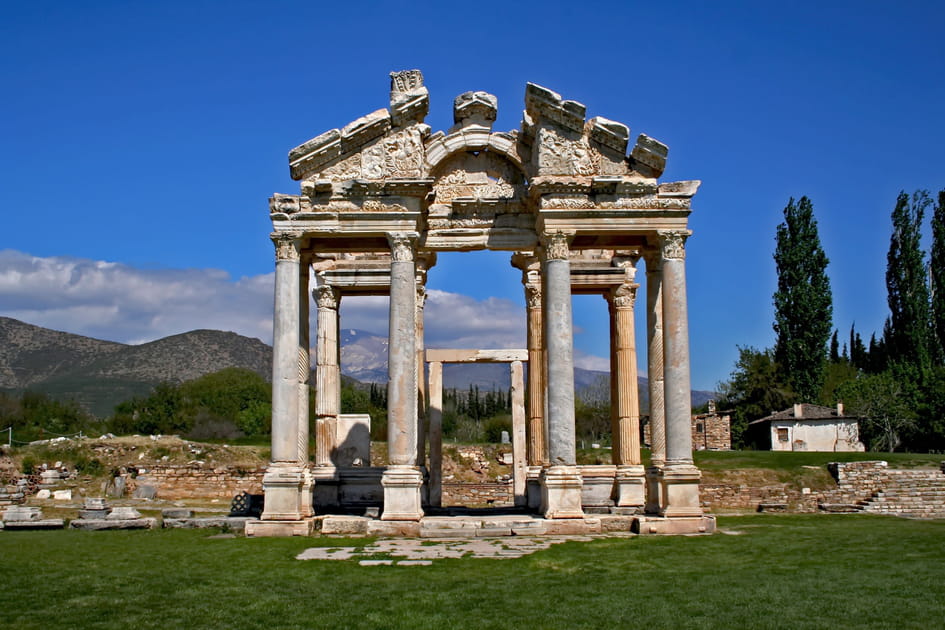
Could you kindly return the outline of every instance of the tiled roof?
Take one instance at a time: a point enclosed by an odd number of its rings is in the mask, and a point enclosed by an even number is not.
[[[845,414],[842,416],[838,415],[836,408],[806,403],[800,404],[801,410],[800,420],[811,420],[841,418],[855,418]],[[768,416],[751,422],[748,424],[754,424],[776,420],[795,419],[795,405],[781,411],[775,412]]]

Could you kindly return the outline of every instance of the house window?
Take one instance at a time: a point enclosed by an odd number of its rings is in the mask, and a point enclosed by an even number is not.
[[[696,428],[697,433],[701,433],[700,434],[704,432],[704,427],[702,423],[697,423]]]
[[[778,428],[777,433],[778,441],[785,443],[789,441],[789,436],[787,428]]]

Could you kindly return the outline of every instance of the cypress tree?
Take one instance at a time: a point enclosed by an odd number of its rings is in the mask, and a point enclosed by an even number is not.
[[[838,336],[838,332],[835,328],[830,341],[830,345],[829,358],[832,363],[838,363],[840,360],[839,347]]]
[[[886,351],[889,363],[917,367],[919,377],[930,364],[931,351],[930,342],[931,322],[929,296],[923,252],[920,245],[922,221],[926,210],[931,202],[927,192],[918,190],[911,197],[903,191],[899,194],[896,205],[892,213],[892,232],[887,259],[886,280],[890,313],[884,331]]]
[[[820,393],[824,379],[827,343],[832,327],[832,293],[826,270],[829,261],[822,248],[810,200],[805,195],[796,204],[792,197],[784,209],[784,222],[777,227],[774,258],[778,276],[778,287],[774,295],[775,316],[774,329],[776,333],[775,357],[784,379],[801,401],[814,401]]]
[[[938,192],[938,198],[934,210],[931,224],[932,230],[932,243],[930,259],[930,285],[933,331],[936,353],[936,358],[939,365],[945,364],[945,189]]]

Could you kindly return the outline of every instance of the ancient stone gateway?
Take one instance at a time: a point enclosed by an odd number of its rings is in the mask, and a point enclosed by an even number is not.
[[[486,92],[467,92],[454,99],[454,127],[433,133],[423,122],[430,102],[419,70],[391,74],[390,106],[314,138],[289,152],[290,173],[301,182],[301,195],[274,195],[269,202],[276,256],[273,389],[272,460],[264,477],[265,509],[261,520],[247,530],[252,535],[308,534],[324,488],[335,488],[327,502],[377,501],[382,521],[413,523],[422,520],[427,499],[423,314],[426,276],[440,251],[497,250],[511,252],[511,263],[522,271],[527,304],[528,407],[525,420],[529,502],[550,522],[583,518],[590,498],[603,492],[614,512],[639,515],[636,526],[647,531],[704,531],[708,522],[699,504],[699,472],[692,461],[689,358],[685,270],[687,219],[699,181],[660,183],[668,147],[641,133],[628,155],[629,128],[600,116],[585,120],[585,106],[532,83],[526,86],[524,115],[520,131],[493,132],[498,100]],[[333,436],[340,409],[339,299],[352,294],[389,294],[388,465],[340,471],[332,463]],[[575,455],[572,293],[597,293],[607,298],[611,316],[613,465],[579,468]],[[647,350],[653,463],[647,471],[641,466],[633,314],[636,266],[641,257],[646,265]],[[317,306],[315,458],[311,462],[308,445],[309,292],[312,275]]]

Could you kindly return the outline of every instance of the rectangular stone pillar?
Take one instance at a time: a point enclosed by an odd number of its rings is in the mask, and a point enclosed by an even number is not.
[[[299,435],[299,380],[300,270],[301,242],[296,236],[279,234],[273,238],[276,249],[275,297],[273,328],[273,373],[271,461],[263,478],[265,505],[261,520],[266,521],[301,521],[303,517],[300,496],[303,477],[299,459],[298,439]]]
[[[422,517],[421,496],[422,475],[417,465],[417,406],[416,301],[415,234],[396,233],[388,235],[391,248],[390,293],[389,351],[388,366],[389,375],[388,390],[388,465],[383,475],[384,499],[383,520],[418,520]]]
[[[662,256],[660,248],[646,251],[647,319],[647,329],[648,343],[647,352],[648,372],[649,415],[651,462],[646,472],[647,487],[645,512],[652,514],[659,514],[663,506],[661,480],[665,459],[664,363],[663,343],[662,274]]]
[[[417,397],[417,463],[422,469],[426,460],[425,445],[427,437],[427,415],[426,411],[427,387],[425,375],[424,345],[424,308],[427,295],[425,287],[421,285],[422,275],[418,273],[417,282],[416,309],[415,321],[416,339],[415,343],[417,360],[416,365]]]
[[[429,367],[429,388],[428,392],[429,400],[428,414],[429,430],[429,484],[428,488],[429,494],[428,500],[430,505],[436,507],[441,507],[442,503],[442,368],[442,362],[430,362]]]
[[[521,361],[512,361],[510,370],[511,376],[512,430],[513,464],[513,489],[514,505],[524,507],[527,503],[526,489],[527,473],[526,450],[526,423],[524,405],[524,389],[523,366]]]
[[[662,289],[664,336],[664,374],[666,429],[666,464],[662,475],[663,507],[661,512],[664,516],[683,517],[695,517],[703,514],[699,499],[700,472],[693,464],[691,426],[691,396],[684,242],[689,232],[679,231],[660,232],[662,251]]]
[[[545,342],[547,369],[546,391],[548,427],[547,437],[550,466],[542,472],[542,510],[546,518],[583,518],[581,503],[581,476],[576,464],[575,442],[573,336],[571,308],[571,292],[568,238],[561,232],[544,237],[542,256],[543,302],[543,327]]]

